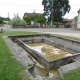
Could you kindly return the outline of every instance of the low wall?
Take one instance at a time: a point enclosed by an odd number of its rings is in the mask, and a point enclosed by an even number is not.
[[[57,46],[64,49],[65,50],[66,50],[73,53],[79,53],[80,51],[80,42],[75,40],[63,38],[61,37],[53,36],[52,39],[53,39],[53,43]]]
[[[76,69],[79,68],[80,68],[80,60],[77,61],[72,63],[62,66],[58,69],[59,75],[62,77],[64,77],[63,74]]]
[[[66,28],[65,27],[64,25],[58,25],[58,27],[56,25],[52,25],[53,26],[51,27],[51,25],[45,25],[44,24],[44,28]]]

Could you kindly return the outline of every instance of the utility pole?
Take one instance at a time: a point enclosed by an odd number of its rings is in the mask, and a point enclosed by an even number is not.
[[[14,19],[16,16],[14,12],[14,14]]]
[[[17,12],[17,17],[18,19],[19,15]]]
[[[35,10],[36,12],[35,8],[33,13],[34,15],[34,27],[36,27],[35,24]]]
[[[9,17],[9,11],[8,13],[8,19]]]
[[[53,0],[52,1],[52,5],[51,16],[51,29],[53,25]]]

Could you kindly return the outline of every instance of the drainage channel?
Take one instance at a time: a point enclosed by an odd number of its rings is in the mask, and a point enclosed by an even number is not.
[[[58,69],[54,69],[50,70],[45,69],[39,62],[30,55],[28,53],[28,57],[35,63],[35,73],[41,75],[42,77],[46,76],[44,77],[50,77],[50,78],[54,76],[56,76],[54,77],[58,76]]]

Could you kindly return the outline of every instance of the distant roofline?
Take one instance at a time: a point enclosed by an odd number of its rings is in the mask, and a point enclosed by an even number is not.
[[[44,14],[42,13],[38,13],[34,12],[30,13],[32,12],[26,12],[23,14],[27,13],[34,14],[32,13],[39,14]]]
[[[29,13],[25,12],[24,15],[25,16],[31,17],[36,15],[40,15],[44,13],[36,13],[32,12],[34,13]]]
[[[74,20],[75,19],[65,19],[64,21],[63,19],[63,23],[65,21],[70,22]]]

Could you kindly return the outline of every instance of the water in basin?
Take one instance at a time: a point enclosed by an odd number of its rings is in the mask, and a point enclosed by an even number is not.
[[[67,56],[71,56],[72,54],[68,52],[53,46],[43,42],[39,42],[37,43],[28,43],[28,45],[29,45],[31,49],[33,49],[37,51],[48,59],[51,60],[53,60],[61,58]]]

